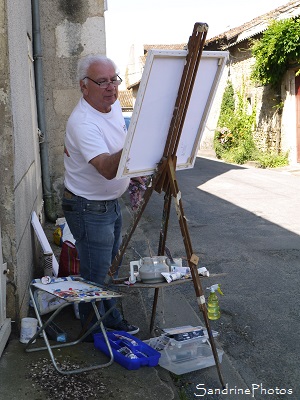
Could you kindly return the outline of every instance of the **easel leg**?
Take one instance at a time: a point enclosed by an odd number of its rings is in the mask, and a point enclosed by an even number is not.
[[[142,216],[143,212],[147,205],[150,199],[154,189],[156,186],[165,168],[167,160],[163,161],[152,177],[152,181],[148,186],[144,194],[143,198],[139,207],[136,213],[132,222],[123,238],[122,242],[119,248],[118,254],[115,257],[109,270],[104,283],[107,284],[111,283],[113,280],[113,283],[120,283],[124,281],[124,279],[122,280],[114,279],[114,275],[118,269],[120,263],[132,236],[138,224],[138,223]]]
[[[170,211],[172,198],[169,188],[168,188],[165,194],[164,201],[164,205],[162,219],[160,235],[158,251],[158,255],[164,255],[168,227]]]
[[[168,170],[170,189],[175,200],[176,213],[178,218],[185,247],[187,258],[191,272],[193,282],[197,300],[198,305],[203,315],[209,338],[213,353],[214,358],[217,369],[218,374],[222,387],[225,387],[223,378],[221,373],[219,360],[217,351],[214,339],[212,334],[208,317],[205,299],[200,279],[197,268],[198,261],[198,257],[193,253],[192,248],[190,237],[186,220],[184,213],[181,197],[181,193],[179,190],[178,185],[175,174],[174,163],[169,159],[168,167],[167,172]]]
[[[152,311],[150,325],[150,334],[152,334],[154,327],[154,323],[156,314],[157,302],[158,302],[159,288],[155,288],[154,298],[152,307]]]
[[[164,253],[167,234],[169,218],[171,203],[172,198],[169,189],[165,194],[164,202],[164,206],[162,219],[160,235],[158,251],[158,255],[163,255]],[[153,332],[157,306],[159,292],[159,288],[155,288],[152,310],[150,325],[150,334],[154,333]]]
[[[114,284],[115,283],[119,283],[119,279],[114,279],[114,275],[118,269],[120,263],[132,236],[136,228],[146,206],[152,194],[153,190],[153,185],[148,186],[144,194],[141,205],[138,210],[134,218],[132,223],[124,236],[121,244],[119,248],[118,253],[115,257],[109,270],[104,282],[105,284],[109,284],[112,280]],[[125,281],[121,279],[120,282]]]

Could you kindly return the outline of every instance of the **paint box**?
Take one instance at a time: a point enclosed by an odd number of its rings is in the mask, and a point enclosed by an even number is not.
[[[161,355],[159,352],[140,340],[124,331],[113,331],[111,332],[107,332],[108,339],[111,346],[114,357],[114,360],[124,367],[129,370],[136,370],[143,366],[149,367],[153,367],[157,366]],[[94,344],[96,348],[108,356],[109,356],[109,351],[104,339],[103,333],[94,334]]]

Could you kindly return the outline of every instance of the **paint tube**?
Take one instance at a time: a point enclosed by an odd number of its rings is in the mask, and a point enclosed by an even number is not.
[[[202,268],[198,268],[198,274],[200,275],[209,277],[209,271],[204,267],[200,267]]]
[[[184,276],[188,275],[189,276],[191,275],[190,268],[188,267],[180,267],[175,265],[171,265],[170,267],[170,271],[173,273],[174,272],[179,272]],[[209,276],[209,271],[204,267],[202,267],[197,269],[199,275],[205,276]]]
[[[170,270],[173,274],[175,271],[175,273],[177,272],[182,274],[183,275],[190,275],[190,268],[188,267],[182,267],[174,265],[172,265],[170,266]]]
[[[162,272],[161,275],[166,279],[167,283],[169,283],[173,281],[178,280],[182,278],[182,274],[180,272],[166,273]]]
[[[128,347],[124,346],[117,350],[117,352],[118,352],[124,356],[131,359],[136,359],[138,358]]]
[[[126,341],[133,345],[133,346],[137,346],[138,344],[135,340],[131,338],[120,334],[114,333],[114,336],[120,340]]]

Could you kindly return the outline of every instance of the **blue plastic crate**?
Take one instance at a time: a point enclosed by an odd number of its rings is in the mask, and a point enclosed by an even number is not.
[[[134,370],[138,369],[142,366],[154,367],[158,365],[159,359],[161,355],[160,353],[142,341],[124,331],[114,331],[110,332],[107,332],[108,339],[110,343],[114,356],[114,360],[124,367],[129,370]],[[104,339],[103,333],[94,334],[94,346],[98,349],[108,356],[109,356],[109,351]],[[127,352],[127,356],[123,353]]]

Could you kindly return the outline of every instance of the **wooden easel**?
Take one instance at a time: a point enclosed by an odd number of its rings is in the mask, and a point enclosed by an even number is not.
[[[117,255],[113,261],[109,271],[108,276],[114,283],[122,283],[124,280],[113,279],[133,233],[154,190],[160,193],[165,191],[163,214],[159,242],[158,255],[164,255],[168,226],[171,203],[172,197],[175,201],[175,206],[184,244],[189,267],[190,268],[198,305],[203,314],[204,319],[212,349],[220,381],[224,388],[224,383],[221,371],[216,347],[209,323],[204,295],[199,275],[197,270],[197,266],[199,258],[193,252],[191,242],[181,199],[181,195],[176,178],[176,154],[186,114],[191,96],[208,30],[208,25],[204,23],[195,23],[192,35],[189,40],[188,45],[188,52],[170,126],[162,159],[152,177],[152,183],[148,186],[141,203],[132,223],[124,237]],[[151,321],[151,328],[153,328],[154,315],[157,303],[159,287],[156,287]]]

